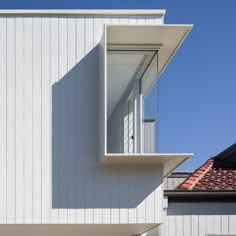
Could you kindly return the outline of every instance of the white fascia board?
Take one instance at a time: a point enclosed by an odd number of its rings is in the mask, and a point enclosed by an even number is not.
[[[193,156],[193,153],[141,153],[139,154],[105,154],[105,155],[102,161],[101,159],[101,164],[106,165],[153,165],[159,165],[163,166],[163,173],[164,177],[166,176],[188,159],[192,156]]]
[[[167,10],[159,9],[141,10],[143,9],[135,10],[132,9],[128,10],[124,10],[120,9],[120,10],[94,9],[72,10],[65,9],[59,10],[55,9],[45,10],[39,10],[33,9],[27,10],[29,9],[24,9],[22,10],[0,10],[0,15],[154,15],[165,16]]]

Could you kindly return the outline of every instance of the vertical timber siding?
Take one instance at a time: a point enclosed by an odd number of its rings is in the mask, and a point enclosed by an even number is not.
[[[154,16],[95,16],[39,16],[5,16],[1,15],[0,21],[0,127],[0,223],[4,224],[27,223],[42,223],[46,224],[69,223],[131,223],[160,222],[162,192],[161,188],[162,176],[162,169],[150,169],[148,175],[143,167],[138,169],[139,175],[132,171],[129,177],[130,170],[121,170],[120,176],[108,169],[102,177],[107,185],[122,186],[128,190],[126,194],[119,193],[119,189],[115,189],[103,200],[111,203],[114,208],[95,208],[98,196],[94,196],[94,192],[99,192],[95,183],[95,178],[77,179],[78,171],[71,163],[76,162],[77,157],[73,156],[72,149],[76,144],[76,137],[68,136],[67,144],[68,150],[58,148],[57,152],[60,157],[68,156],[68,165],[61,158],[58,163],[53,163],[59,171],[70,171],[72,180],[69,187],[60,176],[52,176],[52,128],[60,124],[62,128],[55,134],[59,137],[56,142],[61,142],[62,134],[73,133],[73,126],[62,126],[60,122],[65,117],[70,125],[74,118],[70,115],[66,116],[65,111],[55,108],[60,123],[52,124],[52,86],[59,81],[99,43],[103,30],[103,24],[162,24],[164,19]],[[157,183],[161,185],[155,190],[135,208],[129,209],[120,209],[118,206],[121,198],[132,203],[135,196],[132,190],[133,185],[126,185],[126,178],[131,178],[144,188],[154,188]],[[62,202],[67,202],[67,207],[59,208],[52,207],[52,191],[59,194],[58,205]],[[60,90],[55,99],[60,103],[64,91]],[[52,178],[58,178],[61,184],[52,186]],[[75,204],[89,206],[84,208],[74,208]],[[74,102],[69,95],[66,100],[69,104]],[[68,106],[67,112],[73,115],[72,108]],[[92,161],[98,165],[96,155]],[[77,198],[76,196],[82,196],[82,192],[84,197]],[[100,192],[104,191],[101,186]]]
[[[177,173],[173,173],[168,176],[164,178],[164,190],[173,190],[181,184],[190,174],[191,173],[183,173],[185,174]]]
[[[236,206],[235,202],[221,203],[223,202],[190,202],[186,203],[174,202],[169,202],[167,212],[164,221],[165,222],[162,227],[161,236],[186,236],[184,235],[193,236],[204,236],[208,234],[221,235],[236,235]]]

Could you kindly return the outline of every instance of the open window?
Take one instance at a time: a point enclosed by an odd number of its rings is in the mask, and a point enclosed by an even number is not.
[[[177,26],[155,25],[149,26],[113,25],[105,25],[104,34],[100,43],[100,73],[99,78],[100,120],[99,125],[100,131],[99,135],[100,143],[100,158],[102,164],[162,164],[165,162],[171,163],[164,172],[171,171],[186,159],[192,155],[188,154],[161,154],[157,152],[157,145],[158,141],[157,136],[158,119],[157,114],[157,86],[159,77],[189,32],[192,26]]]

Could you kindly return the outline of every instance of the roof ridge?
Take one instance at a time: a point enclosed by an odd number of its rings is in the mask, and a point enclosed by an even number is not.
[[[198,181],[202,179],[205,174],[210,170],[213,165],[214,161],[214,160],[213,156],[212,158],[208,159],[202,166],[197,169],[182,183],[178,186],[177,187],[176,189],[181,190],[192,190],[198,182]]]

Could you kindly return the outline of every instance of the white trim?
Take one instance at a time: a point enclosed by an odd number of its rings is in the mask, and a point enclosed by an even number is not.
[[[116,10],[106,10],[102,9],[78,10],[58,10],[54,9],[46,10],[38,10],[32,9],[28,10],[22,9],[24,10],[0,10],[0,15],[50,15],[154,15],[165,16],[166,12],[167,11],[163,9],[153,10],[141,10],[143,9],[137,10]]]
[[[107,46],[107,50],[127,50],[129,51],[134,50],[138,51],[141,50],[145,50],[149,51],[150,50],[154,50],[156,51],[160,49],[163,45],[164,44],[109,44],[108,42]]]
[[[151,27],[155,28],[156,27],[161,28],[161,27],[165,28],[170,27],[189,27],[191,31],[191,28],[195,25],[193,24],[159,24],[161,25],[153,24],[103,24],[107,27]],[[162,44],[161,44],[162,46],[164,45]]]
[[[104,101],[102,102],[105,102],[104,107],[104,118],[105,118],[103,122],[104,122],[104,126],[105,130],[104,137],[105,140],[104,145],[104,151],[106,151],[102,154],[107,153],[107,28],[104,24],[104,44],[104,76],[104,93],[105,91],[104,97]]]
[[[111,27],[115,28],[115,27],[119,28],[120,27],[125,27],[129,28],[134,27],[138,27],[143,28],[141,27],[154,28],[160,28],[181,27],[187,27],[189,32],[191,31],[194,25],[195,24],[159,24],[161,25],[153,24],[104,24],[104,25],[106,28]],[[141,46],[144,45],[154,45],[158,47],[158,48],[162,48],[164,44],[165,43],[157,43],[153,44],[147,43],[143,43],[145,44],[136,44],[137,45]],[[109,42],[106,44],[110,45],[126,45],[124,44],[121,43],[117,44],[109,43]],[[136,43],[128,43],[130,44],[125,44],[129,46],[136,45],[134,44]],[[1,14],[1,9],[0,12]]]
[[[191,156],[195,154],[191,153],[144,153],[130,154],[120,153],[122,154],[118,153],[110,153],[106,154],[107,156],[116,157],[124,156],[135,157],[152,157],[163,156],[167,157],[172,156],[170,157],[175,156],[177,157],[182,156]]]

